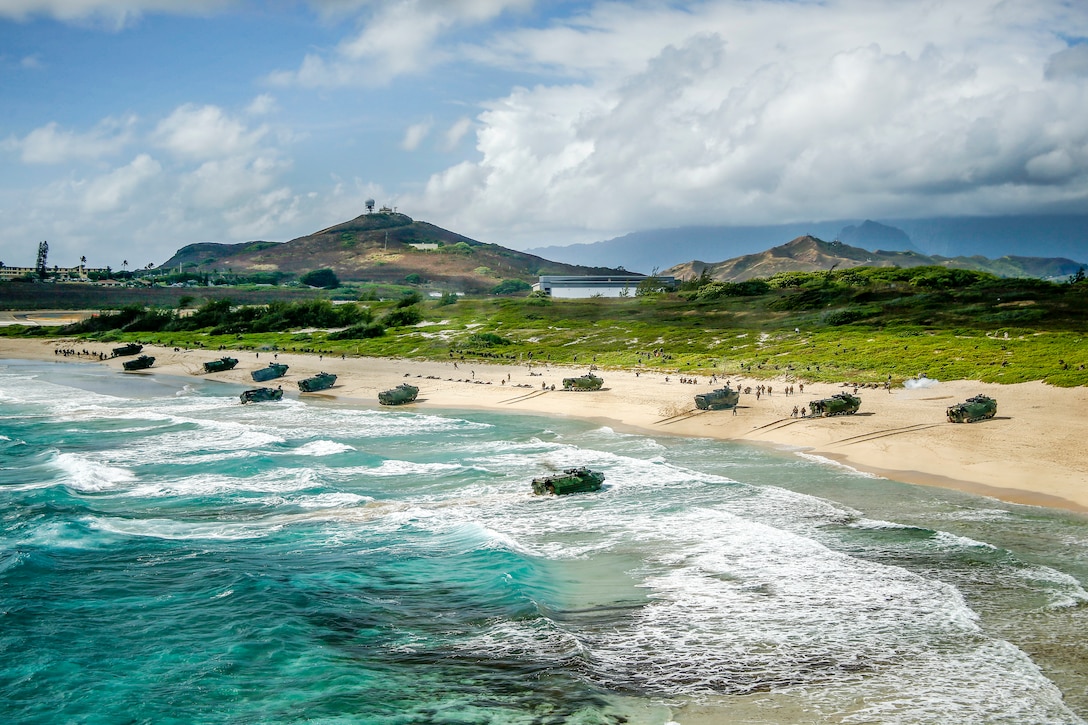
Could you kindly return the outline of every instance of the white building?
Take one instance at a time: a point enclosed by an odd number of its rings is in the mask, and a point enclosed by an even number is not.
[[[554,298],[626,297],[635,297],[639,284],[650,278],[642,275],[613,275],[579,276],[542,275],[533,287],[533,291],[542,291]],[[655,278],[661,287],[673,288],[677,282],[674,277],[656,276]]]
[[[55,265],[46,268],[46,272],[49,277],[60,281],[87,281],[89,272],[102,274],[106,273],[106,268],[88,268],[82,265],[74,267],[61,268]],[[37,277],[38,271],[36,267],[12,267],[6,266],[0,266],[0,280],[9,280],[29,276]]]

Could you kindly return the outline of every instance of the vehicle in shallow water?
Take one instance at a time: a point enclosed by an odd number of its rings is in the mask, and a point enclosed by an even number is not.
[[[155,357],[144,355],[140,355],[138,358],[123,362],[123,366],[124,370],[129,371],[140,370],[149,368],[155,363]]]
[[[142,344],[134,343],[128,343],[128,344],[121,346],[112,349],[112,354],[114,357],[135,355],[141,352],[143,348]]]
[[[258,369],[251,372],[251,378],[256,382],[263,382],[284,376],[289,368],[289,365],[272,362],[265,368]]]
[[[739,402],[740,391],[732,389],[728,384],[725,387],[719,388],[706,393],[695,395],[695,406],[701,410],[713,410],[730,409],[736,407]]]
[[[851,415],[857,412],[861,403],[861,399],[848,393],[842,392],[827,398],[810,402],[809,406],[812,417],[824,417],[842,415]]]
[[[234,358],[224,356],[216,360],[203,363],[203,368],[205,373],[221,372],[233,369],[237,365],[238,360]]]
[[[605,478],[604,473],[593,471],[583,466],[564,470],[563,474],[557,474],[533,479],[532,484],[533,493],[537,495],[552,494],[560,495],[581,492],[596,491],[600,489]]]
[[[298,386],[301,392],[314,392],[324,390],[333,386],[337,379],[337,375],[324,372],[320,372],[315,376],[298,381]]]
[[[251,389],[247,390],[240,394],[240,401],[244,404],[255,402],[276,401],[281,400],[283,396],[282,386],[275,389],[266,387]]]
[[[562,384],[564,390],[585,391],[593,391],[600,390],[603,383],[603,379],[592,374],[592,373],[588,373],[579,377],[571,378],[564,378]]]
[[[969,423],[992,418],[996,415],[997,405],[996,400],[984,395],[976,395],[961,403],[948,407],[946,412],[949,423]]]
[[[378,392],[378,398],[380,404],[387,405],[398,405],[410,403],[416,400],[419,391],[418,387],[406,383],[402,383],[394,388],[389,390]]]

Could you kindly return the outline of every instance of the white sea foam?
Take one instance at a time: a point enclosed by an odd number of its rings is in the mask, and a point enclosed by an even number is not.
[[[1038,565],[1023,568],[1016,571],[1017,575],[1034,590],[1044,593],[1048,597],[1047,608],[1052,609],[1060,609],[1081,606],[1088,602],[1088,592],[1075,577],[1047,566]]]
[[[152,498],[182,496],[209,496],[223,494],[252,492],[261,493],[281,493],[308,489],[320,484],[319,473],[311,469],[295,469],[284,468],[270,470],[257,477],[241,477],[218,474],[204,474],[188,476],[183,478],[143,483],[132,487],[126,495],[136,498]]]
[[[110,490],[135,480],[135,475],[128,469],[99,462],[83,454],[69,453],[58,453],[53,463],[59,469],[61,477],[58,482],[78,491],[91,493]]]
[[[366,475],[379,477],[396,476],[430,476],[465,470],[463,465],[455,463],[442,463],[436,462],[422,463],[400,460],[384,460],[377,468],[353,469],[357,471],[364,470]]]
[[[281,527],[266,521],[242,522],[217,521],[213,522],[192,522],[167,519],[132,519],[112,517],[94,517],[86,521],[92,528],[120,535],[170,540],[240,540],[266,537]]]
[[[666,696],[799,689],[823,704],[844,722],[1076,722],[1053,687],[1023,653],[1006,643],[983,636],[976,617],[955,588],[904,571],[839,554],[809,539],[742,519],[719,509],[703,509],[668,516],[632,514],[629,535],[661,542],[644,568],[642,586],[649,590],[649,604],[600,628],[572,613],[552,623],[575,640],[591,670],[589,678],[607,687],[630,688]],[[543,646],[571,648],[565,638],[543,639],[537,630],[504,622],[466,645],[498,656]],[[541,540],[561,538],[559,522]],[[571,531],[587,525],[574,511]]]
[[[371,497],[342,492],[302,496],[285,499],[285,502],[307,509],[327,509],[350,508],[370,503],[375,500]]]
[[[799,457],[812,462],[841,469],[862,478],[878,479],[883,477],[871,473],[860,471],[848,465],[826,457],[802,451],[796,451],[795,454]]]
[[[353,446],[329,440],[314,440],[288,452],[292,455],[300,455],[318,457],[323,457],[356,450]]]
[[[955,550],[977,548],[982,548],[996,551],[997,547],[985,542],[981,542],[967,537],[958,535],[944,531],[937,531],[934,537],[930,539],[931,544],[937,549],[948,550]]]

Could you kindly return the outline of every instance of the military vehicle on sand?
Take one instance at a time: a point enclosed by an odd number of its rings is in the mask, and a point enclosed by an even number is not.
[[[947,408],[947,417],[949,422],[958,423],[968,423],[993,418],[997,410],[996,400],[984,395],[977,395],[970,398],[965,402],[956,404]]]
[[[155,358],[147,355],[140,355],[138,358],[123,362],[123,368],[127,371],[132,371],[150,368],[155,363]]]
[[[603,383],[603,379],[590,373],[574,378],[564,378],[562,384],[564,390],[585,391],[593,391],[600,390]]]
[[[315,376],[298,381],[298,386],[301,392],[315,392],[327,389],[333,386],[337,378],[336,374],[331,374],[324,372],[320,372]]]
[[[740,391],[732,389],[728,384],[725,387],[719,388],[706,393],[695,395],[695,406],[701,410],[715,410],[730,409],[736,407],[739,402]]]
[[[402,383],[395,388],[378,393],[378,401],[383,405],[399,405],[409,403],[415,401],[419,391],[418,387],[406,383]]]
[[[205,373],[222,372],[230,370],[234,368],[238,364],[238,360],[234,358],[224,356],[216,360],[203,363],[203,368]]]
[[[289,368],[289,365],[272,362],[274,363],[269,363],[268,367],[255,370],[251,372],[251,378],[256,382],[263,382],[284,376]]]
[[[842,392],[827,398],[810,402],[809,406],[812,417],[824,417],[842,415],[851,415],[857,412],[861,403],[861,399],[848,393]]]
[[[135,355],[141,352],[143,348],[142,344],[132,343],[128,343],[128,344],[118,347],[112,349],[112,354],[114,357]]]

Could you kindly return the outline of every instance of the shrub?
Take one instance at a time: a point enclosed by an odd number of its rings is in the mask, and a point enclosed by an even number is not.
[[[326,268],[321,269],[312,270],[302,275],[299,279],[300,282],[309,286],[330,289],[334,289],[340,286],[340,282],[337,276],[332,269]]]
[[[467,341],[468,347],[487,347],[504,346],[513,344],[511,340],[502,337],[494,333],[478,333],[470,336]]]
[[[423,320],[423,314],[416,306],[409,306],[407,307],[398,307],[388,312],[382,319],[382,323],[388,327],[398,327],[414,325]]]
[[[822,319],[827,325],[838,326],[844,325],[870,317],[878,313],[878,309],[856,306],[852,306],[836,310],[829,311],[823,314]]]
[[[490,291],[492,295],[505,295],[516,294],[532,290],[532,285],[522,280],[514,279],[507,279],[494,287]]]
[[[693,297],[697,300],[708,301],[726,297],[749,296],[757,296],[767,293],[771,289],[769,284],[765,281],[760,279],[754,279],[736,283],[717,281],[710,282],[698,290]]]
[[[773,275],[765,281],[771,288],[778,289],[790,287],[800,287],[811,282],[819,280],[822,281],[823,273],[819,273],[795,271],[789,272],[780,272]]]
[[[385,327],[379,322],[367,322],[369,323],[355,325],[340,331],[328,334],[327,339],[332,340],[366,339],[379,337],[385,334]]]

